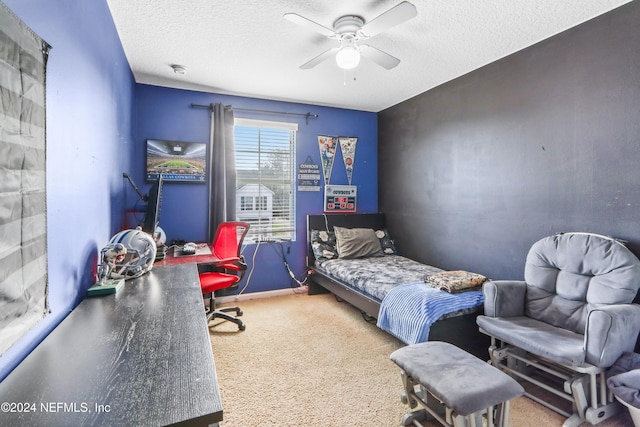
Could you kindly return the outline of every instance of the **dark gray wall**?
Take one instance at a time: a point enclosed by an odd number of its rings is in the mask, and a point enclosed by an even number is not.
[[[560,231],[591,231],[627,240],[633,252],[640,256],[640,2],[632,2],[620,8],[379,113],[379,173],[380,209],[387,214],[387,222],[402,254],[447,269],[465,269],[480,272],[494,279],[522,279],[526,253],[534,241]]]

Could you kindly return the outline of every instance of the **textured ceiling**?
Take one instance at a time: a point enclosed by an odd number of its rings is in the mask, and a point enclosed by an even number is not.
[[[338,1],[300,0],[107,0],[126,55],[136,81],[145,84],[377,112],[597,16],[628,2],[624,0],[412,0],[418,11],[416,17],[367,40],[367,44],[385,51],[402,60],[396,68],[387,70],[364,58],[355,71],[343,72],[332,59],[309,70],[301,70],[299,66],[326,50],[337,46],[337,42],[284,19],[284,13],[294,12],[331,29],[335,20],[342,15],[358,15],[368,22],[402,0],[344,0]],[[187,74],[174,74],[170,64],[185,65]]]

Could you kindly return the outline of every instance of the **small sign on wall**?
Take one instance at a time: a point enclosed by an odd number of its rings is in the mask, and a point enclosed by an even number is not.
[[[299,164],[298,171],[298,191],[320,191],[320,164],[314,163],[310,156],[303,163]]]
[[[345,185],[325,185],[325,197],[324,211],[327,212],[350,213],[356,212],[357,190],[357,186]]]

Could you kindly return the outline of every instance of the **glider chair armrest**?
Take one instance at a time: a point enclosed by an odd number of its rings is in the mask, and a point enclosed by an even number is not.
[[[640,304],[616,304],[595,308],[588,314],[585,333],[586,362],[599,367],[610,367],[625,352],[633,352],[640,329]]]
[[[508,317],[523,316],[525,313],[525,306],[526,284],[524,281],[517,281],[502,280],[498,281],[491,281],[487,282],[483,285],[484,301],[484,315],[490,317]]]

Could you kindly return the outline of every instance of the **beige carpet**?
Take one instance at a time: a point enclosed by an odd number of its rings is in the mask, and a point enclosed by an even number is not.
[[[210,322],[211,339],[220,386],[224,413],[223,427],[288,426],[400,426],[402,417],[409,409],[399,401],[402,390],[399,369],[389,358],[389,354],[402,346],[401,342],[371,324],[364,321],[357,310],[346,304],[337,302],[331,294],[313,295],[300,294],[239,302],[247,326],[245,331],[239,332],[234,324],[217,320]],[[521,396],[512,402],[510,427],[561,426],[564,418]],[[627,412],[598,425],[604,427],[624,427],[633,425]],[[428,426],[440,425],[432,422]]]

